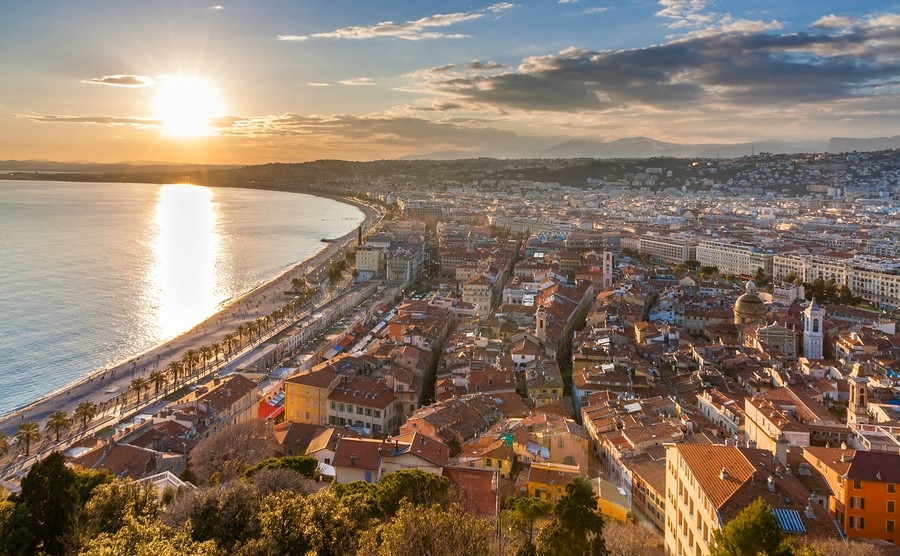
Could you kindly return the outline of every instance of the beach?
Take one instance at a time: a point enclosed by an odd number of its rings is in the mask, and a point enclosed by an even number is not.
[[[326,244],[312,257],[295,265],[274,279],[224,304],[220,310],[189,330],[131,359],[109,368],[98,370],[55,392],[50,393],[39,400],[0,418],[0,431],[13,435],[17,424],[28,421],[37,421],[42,427],[46,418],[55,411],[63,411],[71,415],[77,405],[85,400],[100,405],[127,392],[132,380],[138,376],[146,379],[153,370],[165,370],[169,362],[182,360],[182,355],[190,349],[197,351],[203,346],[221,343],[226,334],[234,334],[240,325],[271,314],[288,303],[292,296],[285,294],[293,288],[291,282],[294,278],[304,278],[311,272],[321,267],[326,271],[329,259],[340,252],[347,244],[354,245],[357,233],[356,229]],[[363,229],[371,227],[378,213],[369,206],[348,199],[334,198],[342,202],[356,206],[364,213]],[[110,411],[109,419],[116,413]]]

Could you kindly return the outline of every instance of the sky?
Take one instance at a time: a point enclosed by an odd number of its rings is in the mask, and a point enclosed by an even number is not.
[[[477,152],[498,146],[537,151],[572,138],[602,141],[639,136],[681,143],[735,143],[759,140],[826,140],[831,137],[900,136],[900,0],[534,0],[515,2],[336,0],[169,1],[165,0],[31,0],[4,3],[0,32],[0,160],[39,159],[94,162],[155,161],[242,164],[297,162],[326,158],[373,160],[446,151]]]

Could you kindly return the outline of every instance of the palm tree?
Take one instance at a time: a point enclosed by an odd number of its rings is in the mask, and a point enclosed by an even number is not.
[[[215,360],[217,364],[219,360],[219,356],[222,351],[222,346],[220,343],[216,342],[211,345],[211,347]]]
[[[94,418],[98,412],[97,405],[90,401],[85,401],[78,404],[75,409],[73,415],[74,418],[82,421],[82,428],[86,428],[88,422]]]
[[[130,384],[129,389],[136,393],[136,402],[140,402],[140,395],[144,388],[148,387],[149,383],[144,379],[140,377],[136,377],[136,378],[132,380]]]
[[[19,445],[25,447],[25,455],[26,457],[30,455],[30,448],[32,443],[40,442],[41,436],[39,424],[33,421],[20,423],[16,429],[15,439]]]
[[[45,425],[45,432],[53,431],[55,434],[55,441],[59,443],[60,432],[64,430],[67,431],[71,428],[72,420],[66,412],[58,410],[51,413]]]
[[[200,355],[202,359],[203,363],[203,367],[206,367],[213,355],[213,351],[211,347],[207,345],[205,345],[200,348]]]
[[[233,343],[235,339],[232,333],[226,333],[222,340],[222,344],[225,350],[227,350],[226,356],[230,356],[232,351]]]
[[[4,456],[10,451],[10,447],[7,435],[4,433],[0,432],[0,457]]]
[[[181,363],[177,361],[172,361],[167,364],[166,368],[166,372],[172,376],[173,383],[178,384],[179,373],[181,372]]]
[[[199,356],[194,349],[188,349],[183,356],[182,360],[188,373],[191,374],[193,373],[195,366],[199,361]]]
[[[153,370],[148,376],[149,381],[154,384],[155,390],[155,395],[159,395],[160,386],[166,383],[168,380],[166,371],[162,370]]]

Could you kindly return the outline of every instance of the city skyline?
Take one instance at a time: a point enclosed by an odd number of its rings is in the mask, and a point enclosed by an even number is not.
[[[735,143],[769,139],[793,141],[899,135],[897,79],[900,73],[900,5],[881,2],[756,3],[698,0],[632,1],[624,4],[586,0],[550,0],[543,2],[354,3],[226,2],[160,2],[146,5],[99,2],[60,5],[37,2],[10,7],[0,26],[0,47],[9,54],[0,63],[6,79],[0,84],[1,158],[112,162],[128,160],[246,164],[336,158],[359,160],[391,158],[448,150],[477,151],[499,145],[538,151],[570,138],[605,140],[636,136],[683,143]]]

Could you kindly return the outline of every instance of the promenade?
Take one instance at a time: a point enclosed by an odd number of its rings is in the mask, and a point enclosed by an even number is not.
[[[240,325],[265,317],[284,307],[292,298],[284,293],[292,289],[291,281],[295,278],[305,278],[312,284],[324,282],[331,261],[344,256],[345,249],[355,244],[357,233],[355,229],[334,241],[323,244],[323,248],[311,258],[296,265],[275,279],[243,295],[198,325],[168,342],[158,346],[131,360],[112,368],[100,370],[66,388],[0,418],[0,430],[9,435],[11,441],[16,428],[22,422],[34,421],[40,423],[44,445],[50,442],[51,433],[44,432],[44,424],[48,416],[55,411],[63,411],[71,416],[76,406],[82,402],[91,401],[101,410],[88,428],[93,431],[100,422],[105,426],[115,423],[135,410],[122,402],[133,397],[128,388],[136,377],[146,379],[155,370],[164,371],[170,362],[180,362],[188,350],[198,351],[202,347],[222,342],[226,334],[234,334]],[[362,224],[364,230],[376,225],[380,216],[373,208],[357,203],[352,203],[365,213],[365,218]],[[80,424],[73,422],[72,433],[79,433]],[[8,457],[15,457],[17,449],[13,446]],[[32,451],[40,451],[40,446],[35,445]],[[180,380],[177,388],[185,387]],[[149,392],[155,392],[152,383]]]

